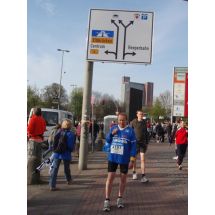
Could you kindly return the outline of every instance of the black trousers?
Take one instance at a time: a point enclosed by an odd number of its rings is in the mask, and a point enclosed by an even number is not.
[[[182,164],[183,160],[184,157],[186,153],[187,147],[188,144],[176,144],[177,146],[177,153],[178,157],[177,164],[180,165]]]

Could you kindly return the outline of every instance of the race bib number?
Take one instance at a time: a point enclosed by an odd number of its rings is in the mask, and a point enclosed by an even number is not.
[[[124,146],[122,145],[112,145],[111,148],[111,153],[116,154],[123,155]]]

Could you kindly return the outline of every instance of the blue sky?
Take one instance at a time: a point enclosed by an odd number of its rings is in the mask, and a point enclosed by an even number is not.
[[[40,89],[55,82],[59,83],[60,79],[61,57],[61,52],[56,51],[58,48],[70,50],[72,52],[64,54],[64,62],[62,82],[63,87],[70,93],[73,88],[69,85],[74,84],[82,88],[84,84],[86,49],[86,43],[88,28],[88,21],[89,9],[93,8],[110,9],[148,11],[154,12],[154,16],[152,56],[152,61],[151,65],[124,64],[95,62],[94,66],[92,90],[113,95],[116,99],[120,98],[121,92],[121,82],[122,76],[130,76],[132,82],[144,83],[147,82],[154,82],[154,95],[157,96],[161,93],[167,90],[172,90],[172,76],[174,66],[188,66],[188,2],[181,0],[111,0],[107,1],[97,0],[81,0],[77,1],[67,0],[28,0],[27,13],[27,36],[28,40],[27,47],[27,74],[28,84],[36,87]]]

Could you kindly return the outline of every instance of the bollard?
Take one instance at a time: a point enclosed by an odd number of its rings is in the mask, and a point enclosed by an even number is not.
[[[28,155],[27,172],[27,181],[28,185],[37,184],[41,183],[40,182],[40,173],[39,171],[35,171],[37,167],[41,164],[41,152],[42,154],[41,146],[41,142],[38,142],[34,140],[29,140],[28,143]]]

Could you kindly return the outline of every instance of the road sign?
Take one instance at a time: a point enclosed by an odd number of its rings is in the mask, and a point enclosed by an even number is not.
[[[134,11],[114,10],[95,9],[91,9],[89,17],[88,39],[87,48],[87,57],[86,57],[88,61],[100,61],[104,62],[108,61],[115,62],[130,63],[151,64],[152,52],[152,45],[153,23],[153,12]]]
[[[177,116],[188,117],[188,68],[186,67],[176,67],[174,68],[173,81],[173,116]]]

